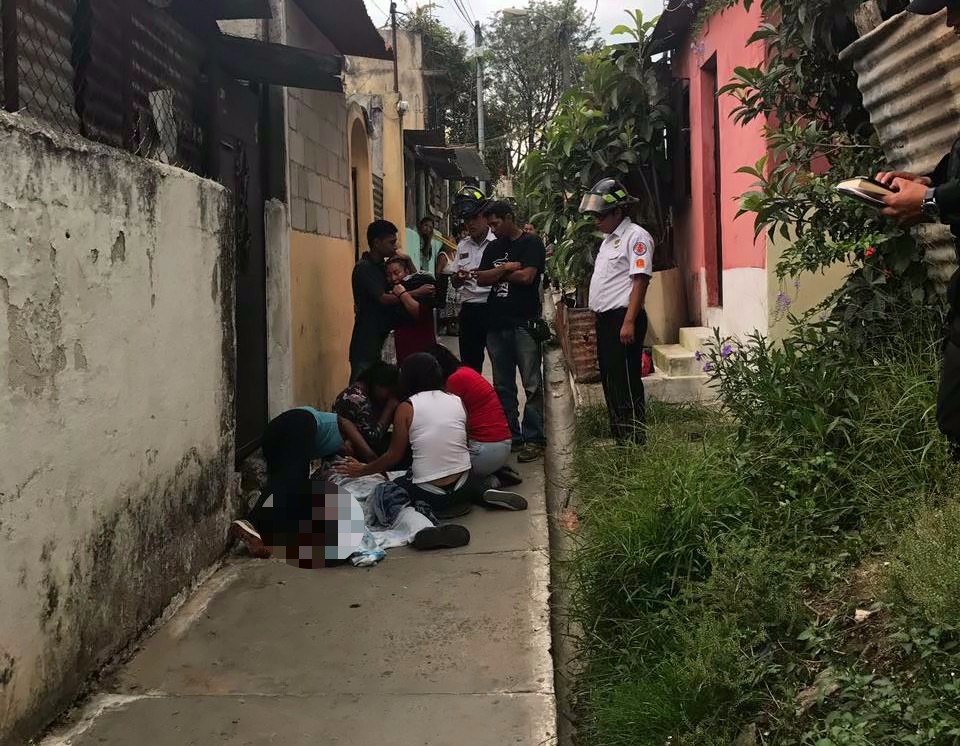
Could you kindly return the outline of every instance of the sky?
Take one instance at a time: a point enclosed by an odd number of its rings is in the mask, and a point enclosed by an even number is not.
[[[638,8],[643,11],[645,18],[651,18],[661,12],[663,7],[663,0],[577,0],[589,15],[596,9],[596,24],[604,35],[609,37],[609,33],[615,26],[629,22],[629,17],[625,14],[625,10]],[[432,1],[436,7],[437,17],[446,25],[456,31],[472,32],[472,25],[468,25],[466,21],[457,10],[454,0],[397,0],[399,11],[409,10]],[[526,0],[461,0],[473,19],[478,19],[483,23],[491,15],[497,11],[506,8],[527,6]],[[377,26],[382,26],[387,18],[390,4],[389,0],[364,0],[370,16]],[[472,34],[468,38],[472,39]]]

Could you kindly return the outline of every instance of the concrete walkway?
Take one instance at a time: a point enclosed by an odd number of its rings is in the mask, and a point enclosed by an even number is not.
[[[132,661],[113,675],[67,726],[43,741],[44,746],[124,746],[141,743],[156,746],[262,745],[437,746],[537,746],[556,743],[556,713],[550,644],[548,531],[542,462],[518,467],[526,482],[518,489],[531,502],[528,513],[490,513],[478,508],[461,521],[473,535],[468,548],[422,554],[405,548],[392,550],[378,567],[299,570],[280,562],[231,558],[142,645]]]

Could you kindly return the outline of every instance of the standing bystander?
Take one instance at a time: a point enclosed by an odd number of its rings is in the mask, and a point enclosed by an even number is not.
[[[475,187],[468,186],[461,189],[455,199],[452,209],[455,219],[463,221],[468,235],[459,243],[453,267],[452,285],[459,290],[462,303],[459,316],[459,349],[462,362],[482,374],[487,341],[486,306],[490,291],[489,287],[478,286],[475,274],[480,265],[485,249],[495,238],[483,213],[489,202],[484,194]]]

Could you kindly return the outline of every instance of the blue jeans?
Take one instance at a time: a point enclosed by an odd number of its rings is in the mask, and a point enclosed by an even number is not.
[[[487,345],[492,364],[494,385],[507,418],[514,443],[522,442],[535,445],[544,445],[546,441],[544,427],[544,392],[542,366],[542,352],[540,344],[534,340],[526,328],[519,326],[510,328],[489,330],[487,338]],[[519,419],[516,379],[518,367],[526,396],[526,402],[523,415],[522,428]]]

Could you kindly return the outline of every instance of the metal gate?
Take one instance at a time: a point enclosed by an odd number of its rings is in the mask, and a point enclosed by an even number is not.
[[[219,180],[234,194],[234,210],[236,303],[235,316],[236,340],[236,449],[239,462],[258,447],[268,416],[265,229],[261,149],[258,141],[259,97],[253,89],[231,80],[222,80],[216,135],[219,140]]]

